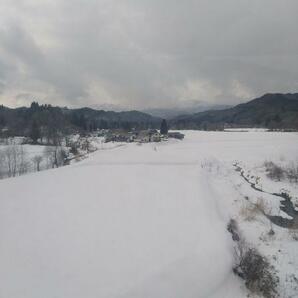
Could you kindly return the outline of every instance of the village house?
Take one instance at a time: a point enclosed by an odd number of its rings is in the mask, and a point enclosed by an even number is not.
[[[134,132],[130,132],[120,129],[115,129],[113,130],[109,130],[105,135],[105,142],[132,142],[135,140],[135,136],[136,137]]]
[[[184,138],[184,134],[183,134],[179,132],[170,132],[166,135],[165,136],[161,135],[159,131],[155,129],[126,131],[122,129],[115,129],[113,130],[109,130],[105,135],[105,142],[128,142],[126,143],[133,142],[143,143],[156,142],[160,142],[161,140],[165,140],[168,138],[175,138],[181,140]]]
[[[183,134],[179,132],[168,132],[168,138],[173,138],[181,140],[184,138],[184,134]]]
[[[128,131],[117,129],[113,130],[111,130],[106,133],[105,138],[105,142],[137,142],[141,143],[156,142],[160,142],[161,140],[161,136],[160,134],[157,130],[153,129],[143,130],[137,131],[139,130]]]
[[[136,137],[135,141],[138,142],[142,143],[153,142],[160,142],[161,140],[161,136],[159,132],[157,130],[153,129],[147,129],[149,130],[144,130],[136,132]]]

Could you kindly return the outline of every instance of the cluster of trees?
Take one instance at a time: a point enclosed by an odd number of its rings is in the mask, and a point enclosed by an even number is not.
[[[30,156],[26,150],[25,150],[23,145],[18,144],[13,140],[8,140],[8,144],[0,148],[0,178],[13,177],[19,176],[24,174],[28,172],[39,171],[43,169],[53,168],[63,166],[67,157],[67,153],[63,147],[58,145],[56,146],[45,146],[43,152],[30,158]]]
[[[5,137],[22,136],[31,137],[34,143],[37,143],[39,139],[44,143],[55,145],[60,137],[70,130],[70,126],[68,125],[64,115],[62,109],[48,105],[40,105],[36,102],[33,102],[29,108],[25,108],[9,109],[4,107],[0,107],[0,128],[0,137]]]
[[[28,171],[28,163],[25,150],[24,150],[22,146],[13,143],[7,146],[0,150],[0,178],[9,177],[13,177],[24,174]]]
[[[5,140],[5,146],[0,147],[0,178],[11,177],[22,175],[28,172],[38,171],[45,169],[59,167],[66,164],[70,160],[69,153],[71,153],[75,157],[80,155],[80,152],[88,152],[93,151],[88,135],[87,137],[81,136],[76,140],[71,139],[68,134],[62,134],[66,131],[56,123],[53,123],[53,128],[46,127],[44,119],[37,118],[35,112],[46,111],[52,107],[46,106],[40,106],[36,103],[32,103],[30,112],[33,118],[28,135],[31,139],[33,144],[37,144],[40,142],[44,144],[43,139],[46,139],[46,146],[44,148],[43,152],[30,158],[30,155],[24,150],[24,146],[19,143],[17,143],[16,138],[4,138],[1,140]],[[167,136],[168,130],[168,126],[166,121],[164,118],[160,127],[160,133]],[[81,116],[80,120],[82,125],[86,123]],[[63,148],[69,148],[66,150]]]
[[[6,126],[6,121],[4,115],[3,116],[4,112],[3,114],[4,109],[5,109],[3,105],[0,105],[0,112],[2,111],[2,113],[0,113],[0,124],[0,128],[2,128]]]
[[[129,130],[133,128],[139,129],[158,128],[160,123],[160,119],[151,116],[147,114],[136,111],[122,112],[113,112],[99,111],[87,108],[77,109],[72,109],[56,107],[49,105],[41,105],[34,101],[29,108],[23,107],[22,108],[10,109],[0,105],[0,137],[19,136],[31,137],[33,143],[41,142],[54,145],[57,143],[59,138],[74,132],[88,132],[100,129],[117,129],[119,128]]]
[[[208,121],[207,120],[201,121],[192,120],[178,119],[180,120],[170,122],[172,127],[179,130],[190,129],[202,130],[207,131],[222,131],[225,127],[225,123],[223,122],[212,122],[212,120]],[[234,125],[237,127],[239,127],[239,123],[238,125]]]
[[[25,138],[0,138],[0,179],[10,177],[20,176],[28,172],[34,172],[44,170],[51,168],[57,168],[68,164],[73,159],[81,158],[85,154],[96,150],[90,139],[90,136],[79,136],[77,137],[67,135],[59,139],[55,145],[52,144],[38,147],[41,151],[37,154],[32,152],[28,152],[25,148],[31,148],[24,146],[23,142],[26,142]],[[37,152],[35,148],[33,152]]]
[[[80,111],[76,112],[73,112],[71,116],[70,121],[72,125],[79,128],[84,131],[90,132],[95,131],[98,129],[119,129],[130,130],[134,128],[139,129],[144,129],[149,128],[148,123],[144,122],[130,121],[122,121],[99,119],[94,118],[90,118],[86,115]]]

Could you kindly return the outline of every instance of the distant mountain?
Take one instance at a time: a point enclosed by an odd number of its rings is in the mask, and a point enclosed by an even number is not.
[[[195,113],[202,112],[208,110],[220,110],[230,108],[230,106],[228,105],[209,105],[206,103],[203,104],[199,103],[199,104],[191,106],[185,107],[180,107],[165,109],[167,108],[158,108],[146,109],[142,111],[156,117],[164,118],[166,119],[170,119],[176,117],[180,115],[189,115]]]
[[[34,124],[39,127],[41,135],[48,139],[53,138],[58,135],[64,135],[73,132],[84,132],[99,129],[112,129],[119,128],[128,130],[134,128],[140,129],[155,128],[160,128],[161,118],[167,118],[165,114],[158,114],[163,117],[156,117],[144,112],[136,111],[126,111],[120,112],[97,110],[90,108],[70,109],[66,108],[54,107],[50,105],[40,105],[35,102],[29,107],[24,107],[13,109],[2,106],[0,106],[0,135],[11,136],[30,136],[30,132]],[[201,129],[208,130],[221,129],[224,127],[264,127],[272,129],[298,129],[298,93],[293,94],[268,94],[243,104],[240,104],[234,107],[221,110],[211,110],[190,114],[176,116],[168,121],[172,129]],[[168,116],[171,110],[159,110],[159,112],[166,112]],[[154,114],[157,114],[157,109]]]
[[[293,94],[266,94],[261,97],[228,109],[220,110],[211,110],[197,113],[190,115],[179,116],[172,119],[171,124],[172,127],[183,129],[219,129],[224,126],[237,127],[264,127],[274,129],[278,129],[282,128],[289,129],[298,129],[298,93]]]
[[[116,112],[112,111],[96,110],[89,108],[72,109],[56,107],[49,105],[40,105],[37,103],[32,103],[30,108],[24,107],[13,109],[11,109],[0,105],[0,133],[4,131],[6,135],[10,135],[29,136],[32,125],[35,123],[45,135],[57,134],[59,132],[62,134],[75,131],[91,131],[97,129],[103,129],[118,128],[127,129],[136,128],[143,129],[160,127],[161,119],[139,111],[132,111]]]

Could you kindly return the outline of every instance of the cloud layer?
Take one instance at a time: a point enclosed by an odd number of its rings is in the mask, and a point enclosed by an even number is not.
[[[71,106],[117,105],[128,108],[172,107],[199,101],[222,104],[238,103],[267,92],[294,92],[298,90],[298,41],[296,31],[298,27],[298,2],[294,0],[223,0],[219,1],[201,0],[70,0],[1,0],[0,5],[0,103],[11,106],[27,105],[33,100],[48,103]]]

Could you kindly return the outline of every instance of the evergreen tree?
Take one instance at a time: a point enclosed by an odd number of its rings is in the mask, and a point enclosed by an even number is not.
[[[168,134],[168,127],[167,123],[165,119],[163,119],[161,124],[160,131],[161,134],[164,135]]]
[[[31,111],[34,111],[32,112],[38,111],[40,107],[38,103],[39,102],[32,102],[30,107]]]
[[[108,129],[109,128],[108,125],[107,121],[103,120],[100,120],[99,128],[102,129]]]
[[[31,139],[32,139],[34,144],[37,144],[38,139],[41,137],[40,129],[36,121],[35,120],[32,124],[30,135]]]
[[[88,126],[87,121],[84,115],[82,114],[81,113],[79,120],[79,126],[83,129],[87,131],[88,130]]]
[[[2,116],[0,116],[0,127],[4,127],[6,124],[5,118]]]

